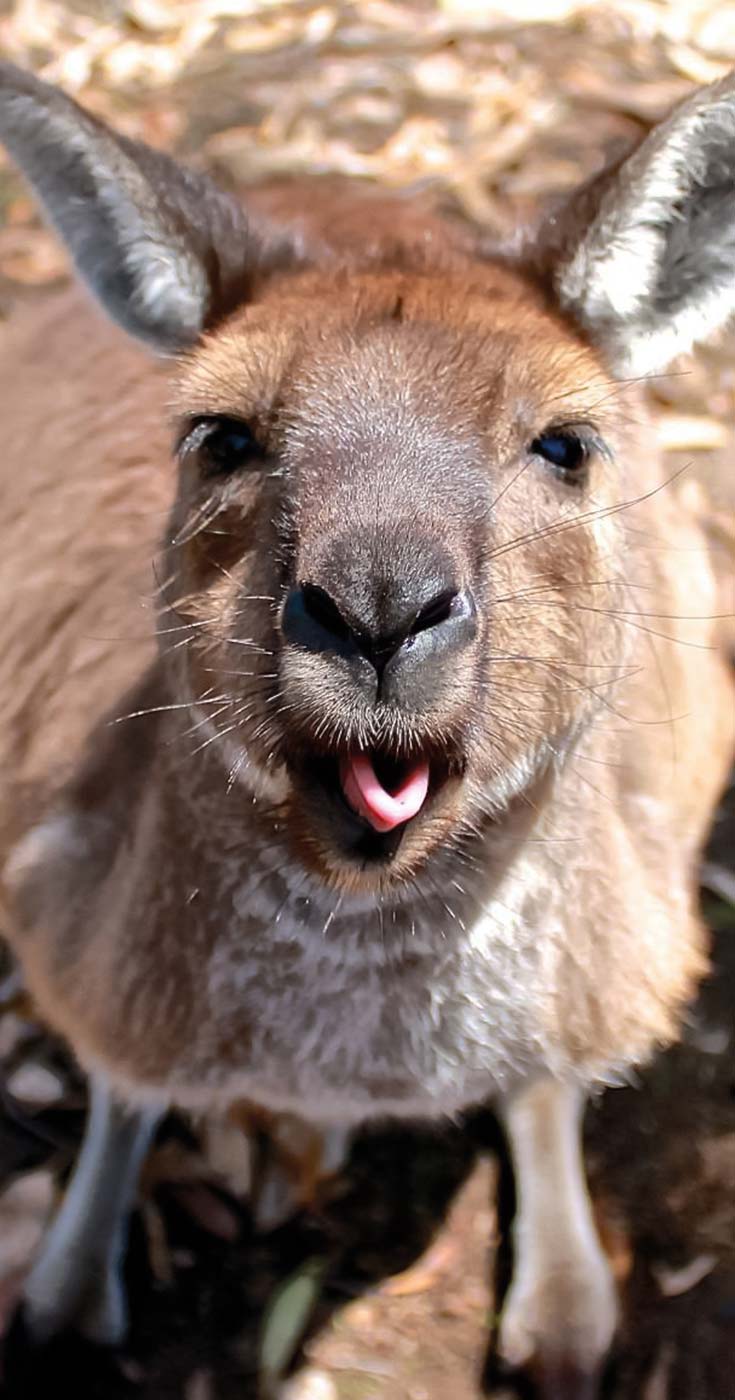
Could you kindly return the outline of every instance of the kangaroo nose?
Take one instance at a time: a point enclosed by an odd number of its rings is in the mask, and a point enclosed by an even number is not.
[[[305,582],[293,589],[287,598],[282,620],[282,630],[287,641],[313,652],[331,652],[347,657],[360,655],[368,660],[381,681],[392,660],[410,656],[413,663],[448,657],[449,653],[466,644],[475,633],[475,608],[471,593],[450,583],[438,589],[434,577],[408,599],[404,589],[397,589],[393,597],[385,600],[380,622],[374,607],[367,606],[362,610],[338,601],[320,585]]]

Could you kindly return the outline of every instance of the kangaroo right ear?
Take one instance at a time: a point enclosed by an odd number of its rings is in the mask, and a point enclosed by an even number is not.
[[[237,201],[217,189],[205,176],[185,169],[165,154],[116,134],[56,88],[9,63],[0,63],[0,137],[40,198],[48,216],[69,249],[78,271],[111,316],[126,330],[162,353],[175,353],[194,343],[200,334],[247,297],[255,277],[298,256],[292,239],[274,234],[263,222],[252,223]]]
[[[735,73],[711,86],[698,90],[653,131],[631,155],[574,195],[545,229],[554,261],[553,272],[556,293],[563,308],[581,323],[618,372],[639,375],[662,369],[674,356],[725,325],[735,314]]]

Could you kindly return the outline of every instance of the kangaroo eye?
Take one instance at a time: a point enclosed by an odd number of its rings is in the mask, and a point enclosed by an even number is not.
[[[190,428],[180,445],[179,451],[182,456],[196,451],[204,476],[228,475],[242,469],[261,465],[265,454],[248,425],[242,420],[226,417],[198,419]]]
[[[533,441],[530,448],[531,453],[540,457],[554,467],[559,475],[575,480],[580,480],[584,474],[588,463],[589,453],[587,445],[573,432],[561,430],[542,434]]]

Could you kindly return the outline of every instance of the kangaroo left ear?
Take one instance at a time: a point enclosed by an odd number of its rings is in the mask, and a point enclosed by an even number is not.
[[[56,88],[9,63],[0,63],[0,137],[40,198],[50,220],[66,244],[79,273],[109,314],[128,332],[163,354],[178,352],[195,342],[200,334],[244,300],[258,277],[296,258],[295,238],[249,217],[240,204],[199,173],[188,170],[164,154],[115,133]]]
[[[556,295],[563,309],[574,316],[605,353],[617,373],[643,374],[663,368],[673,357],[720,328],[735,314],[735,73],[687,99],[649,135],[632,155],[575,194],[546,229],[546,248],[553,248],[552,263]]]

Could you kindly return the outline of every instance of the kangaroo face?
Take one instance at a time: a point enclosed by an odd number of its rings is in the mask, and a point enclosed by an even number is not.
[[[614,451],[622,433],[619,402],[599,361],[520,278],[498,267],[469,265],[453,276],[356,273],[334,294],[327,276],[302,275],[266,294],[193,355],[178,389],[181,483],[166,564],[168,605],[193,628],[181,655],[191,692],[218,711],[208,738],[221,745],[235,783],[244,754],[284,781],[285,819],[297,854],[327,882],[347,888],[386,887],[412,879],[440,846],[460,839],[529,784],[584,722],[622,658],[618,629],[608,610],[622,569],[620,525],[611,510],[624,494]]]

